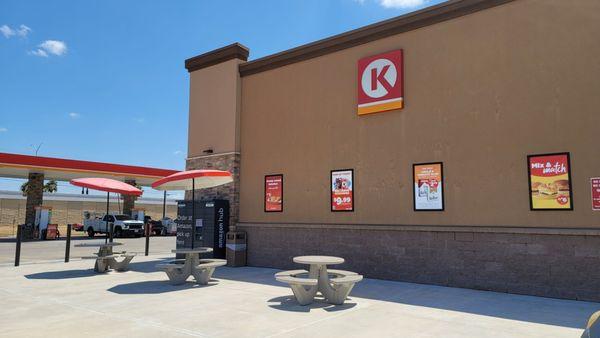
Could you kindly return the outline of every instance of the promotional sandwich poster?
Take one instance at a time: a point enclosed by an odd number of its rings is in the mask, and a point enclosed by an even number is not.
[[[265,177],[265,212],[281,212],[283,209],[283,175],[272,175]]]
[[[414,183],[414,210],[443,210],[443,186],[442,163],[429,163],[427,164],[417,164],[413,165]]]
[[[331,171],[331,211],[353,211],[353,170],[348,170]]]
[[[528,161],[530,188],[530,201],[532,210],[557,210],[564,209],[568,210],[572,209],[572,194],[570,180],[570,162],[568,153],[561,153],[559,154],[533,155],[528,156]]]

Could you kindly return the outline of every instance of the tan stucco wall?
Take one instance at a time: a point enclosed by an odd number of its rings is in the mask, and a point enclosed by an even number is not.
[[[225,62],[195,71],[190,73],[190,96],[188,142],[188,157],[206,155],[201,152],[207,149],[213,149],[214,153],[222,153],[239,151],[239,102],[240,92],[238,66],[240,59],[233,59]]]
[[[597,143],[600,120],[600,63],[597,58],[600,53],[600,1],[520,0],[501,6],[324,56],[242,78],[240,222],[292,222],[378,224],[600,227],[600,212],[591,212],[589,178],[600,175],[600,152]],[[405,110],[360,117],[356,114],[356,63],[359,58],[401,48],[405,50]],[[529,211],[526,154],[571,151],[574,211]],[[412,202],[412,163],[444,161],[446,212],[414,212]],[[355,168],[355,213],[331,213],[329,202],[329,171],[338,168]],[[263,213],[263,186],[264,174],[284,173],[284,213]]]

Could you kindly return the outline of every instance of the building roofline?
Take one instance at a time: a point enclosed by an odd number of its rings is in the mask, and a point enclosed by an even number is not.
[[[430,7],[343,33],[251,61],[239,65],[240,76],[246,76],[325,55],[391,36],[442,22],[514,1],[515,0],[451,0]]]
[[[227,46],[202,54],[185,60],[185,68],[190,72],[191,72],[217,64],[233,59],[239,59],[243,61],[247,61],[249,54],[249,49],[241,44],[239,43],[234,43]]]

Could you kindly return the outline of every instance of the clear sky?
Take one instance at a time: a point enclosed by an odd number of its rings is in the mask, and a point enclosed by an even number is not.
[[[438,0],[282,0],[247,1],[215,0],[147,1],[137,0],[59,1],[1,0],[0,5],[0,152],[32,154],[41,143],[38,155],[175,169],[184,169],[187,149],[188,75],[184,67],[184,59],[238,41],[250,48],[251,60],[442,2]],[[18,181],[0,178],[0,189],[15,190],[21,185]],[[59,192],[81,192],[64,181],[59,186]],[[146,195],[157,196],[162,194],[146,188]]]

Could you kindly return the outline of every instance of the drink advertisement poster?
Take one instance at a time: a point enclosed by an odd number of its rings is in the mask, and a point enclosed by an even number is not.
[[[331,211],[353,211],[354,207],[353,184],[353,169],[349,169],[345,170],[337,170],[331,171]]]
[[[569,153],[558,153],[554,154],[528,155],[528,167],[530,194],[530,206],[531,210],[573,210],[572,197],[572,193],[570,173],[570,160]]]
[[[600,177],[595,177],[597,178],[591,178],[591,185],[592,205],[592,210],[596,211],[600,211]]]
[[[265,181],[264,212],[283,212],[283,175],[278,175],[269,175],[265,176]]]
[[[414,211],[444,211],[443,180],[443,165],[440,161],[435,163],[431,163],[413,164],[413,171],[414,189],[413,193]]]

